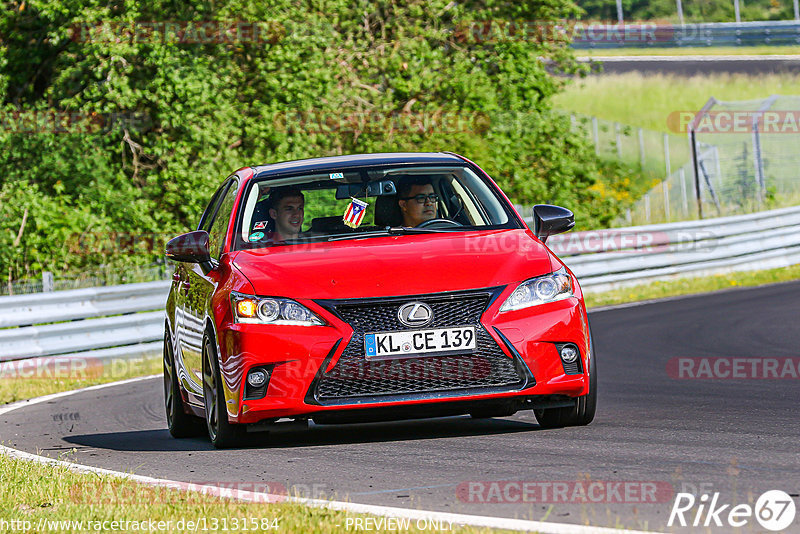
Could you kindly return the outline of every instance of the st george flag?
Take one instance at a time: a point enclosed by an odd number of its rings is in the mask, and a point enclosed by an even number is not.
[[[351,202],[348,207],[344,215],[343,220],[344,224],[352,228],[358,228],[363,220],[368,204],[355,198],[351,198]]]

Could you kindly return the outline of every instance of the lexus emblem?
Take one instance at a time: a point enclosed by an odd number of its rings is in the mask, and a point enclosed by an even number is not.
[[[433,318],[433,312],[429,306],[420,302],[410,302],[400,307],[398,311],[398,318],[401,323],[410,327],[421,327],[430,323]]]

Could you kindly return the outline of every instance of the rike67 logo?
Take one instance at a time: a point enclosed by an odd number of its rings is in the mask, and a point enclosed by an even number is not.
[[[707,527],[713,526],[720,527],[726,526],[738,528],[746,525],[754,518],[762,528],[772,531],[780,531],[785,529],[793,523],[796,513],[796,506],[791,496],[782,490],[770,490],[759,496],[754,506],[743,504],[734,505],[720,502],[720,493],[716,492],[711,496],[706,493],[697,498],[692,493],[677,493],[668,522],[670,527],[676,524],[683,527],[690,526],[696,527],[700,526]]]

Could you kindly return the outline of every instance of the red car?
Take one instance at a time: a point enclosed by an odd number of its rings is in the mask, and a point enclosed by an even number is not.
[[[243,168],[224,180],[202,215],[197,230],[170,240],[165,255],[177,264],[167,304],[164,344],[164,383],[168,428],[174,437],[194,435],[203,422],[215,447],[233,446],[245,431],[270,430],[290,420],[325,424],[469,414],[475,417],[509,416],[522,409],[533,409],[541,427],[585,425],[593,420],[596,404],[596,364],[582,292],[573,273],[543,244],[549,235],[572,229],[575,217],[569,210],[548,204],[534,207],[532,231],[490,177],[474,163],[453,153],[398,153],[330,157]]]

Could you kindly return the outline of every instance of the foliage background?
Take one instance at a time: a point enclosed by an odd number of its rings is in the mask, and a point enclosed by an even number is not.
[[[475,21],[546,21],[578,16],[577,8],[568,0],[509,1],[387,0],[236,0],[225,2],[187,1],[17,0],[0,3],[0,118],[0,276],[7,280],[37,276],[41,270],[74,273],[100,266],[150,262],[159,256],[164,239],[194,227],[211,193],[226,176],[240,166],[317,156],[361,152],[451,150],[476,160],[517,203],[553,202],[575,209],[579,228],[603,226],[624,207],[618,200],[627,182],[622,169],[598,162],[584,139],[569,130],[569,120],[552,112],[550,102],[568,78],[581,70],[566,43],[528,39],[475,39],[462,30],[475,27]],[[262,41],[181,42],[156,33],[134,39],[113,24],[133,21],[265,21],[271,30]],[[309,114],[401,116],[405,114],[481,113],[490,118],[465,131],[365,128],[286,123],[286,117],[305,117]],[[87,129],[73,128],[69,133],[31,132],[20,126],[19,114],[36,117],[51,109],[97,118]],[[87,247],[85,238],[121,234],[164,235],[156,246],[137,251]]]

